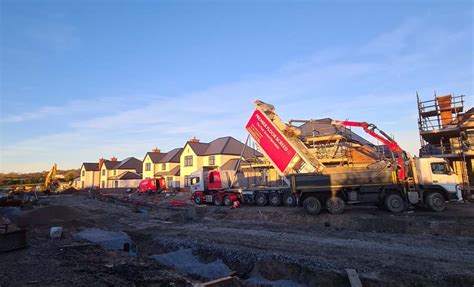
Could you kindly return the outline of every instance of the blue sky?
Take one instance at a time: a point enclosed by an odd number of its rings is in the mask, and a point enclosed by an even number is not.
[[[419,146],[417,127],[416,90],[423,99],[430,99],[435,91],[439,94],[467,94],[467,105],[472,106],[474,66],[474,9],[472,1],[365,1],[56,1],[13,1],[1,0],[0,124],[0,172],[46,170],[56,161],[60,168],[78,168],[83,161],[96,161],[101,158],[134,156],[140,158],[155,146],[167,150],[184,145],[185,141],[194,136],[205,142],[221,136],[231,135],[240,140],[246,139],[244,126],[253,108],[252,100],[259,99],[274,104],[283,120],[327,117],[372,122],[395,137],[409,152],[416,153]]]

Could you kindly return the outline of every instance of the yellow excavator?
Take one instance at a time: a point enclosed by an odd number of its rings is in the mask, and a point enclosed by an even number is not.
[[[44,193],[47,194],[54,192],[59,188],[59,182],[57,178],[56,179],[57,171],[57,164],[55,163],[50,170],[47,175],[45,179],[44,186]]]

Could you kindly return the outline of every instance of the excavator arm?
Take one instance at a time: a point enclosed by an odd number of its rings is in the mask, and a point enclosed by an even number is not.
[[[373,124],[365,122],[341,121],[334,120],[330,123],[335,126],[356,127],[361,127],[368,134],[380,141],[388,147],[392,153],[397,155],[397,163],[399,168],[398,173],[398,178],[401,182],[405,180],[406,173],[405,168],[403,151],[396,141],[383,131],[378,128]]]
[[[51,169],[48,173],[45,179],[44,186],[45,191],[50,191],[51,189],[55,190],[57,187],[57,182],[55,182],[55,178],[57,173],[57,166],[58,165],[54,164]]]

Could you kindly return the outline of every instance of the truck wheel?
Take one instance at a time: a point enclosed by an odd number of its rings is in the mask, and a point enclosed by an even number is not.
[[[257,195],[255,200],[257,205],[259,206],[263,206],[267,205],[267,198],[265,194],[261,193],[257,194]]]
[[[321,203],[317,198],[313,197],[307,197],[303,202],[303,206],[306,212],[307,213],[311,215],[316,215],[320,213],[321,209]]]
[[[222,204],[222,201],[220,197],[219,196],[215,196],[214,195],[213,200],[214,205],[219,206],[223,205]]]
[[[201,197],[196,195],[194,197],[194,202],[198,205],[200,205],[202,202]]]
[[[445,199],[444,198],[440,193],[436,192],[432,192],[426,196],[426,202],[429,208],[434,211],[437,212],[443,211],[446,207]]]
[[[271,194],[270,194],[269,198],[269,202],[271,206],[276,206],[274,207],[280,206],[282,201],[281,196],[277,193],[273,193]]]
[[[230,197],[231,196],[225,196],[224,199],[224,205],[226,206],[230,206],[234,203],[233,202]]]
[[[345,203],[341,198],[336,196],[336,197],[329,198],[326,202],[326,206],[328,210],[331,214],[340,214],[344,211],[345,207]]]
[[[385,207],[391,212],[395,213],[399,213],[405,210],[405,202],[401,195],[397,194],[389,194],[385,199]]]
[[[286,206],[290,207],[295,206],[296,202],[296,199],[294,195],[292,194],[287,194],[283,196],[283,204]]]

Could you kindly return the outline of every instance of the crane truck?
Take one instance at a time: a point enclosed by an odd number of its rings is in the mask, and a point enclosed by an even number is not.
[[[271,205],[302,206],[308,214],[317,215],[324,207],[332,214],[342,213],[347,204],[370,203],[379,203],[392,212],[402,212],[410,205],[422,205],[434,211],[441,211],[445,209],[447,201],[458,199],[461,193],[457,177],[445,160],[438,158],[414,158],[400,148],[397,142],[374,125],[364,122],[334,121],[330,123],[335,126],[361,127],[364,131],[386,145],[391,150],[391,158],[383,159],[363,167],[355,166],[324,166],[314,153],[312,153],[300,139],[300,132],[298,128],[284,123],[275,112],[274,106],[256,100],[255,109],[245,127],[262,153],[278,172],[288,186],[282,187],[261,187],[250,189],[239,188],[235,186],[237,171],[202,170],[191,175],[191,183],[192,199],[198,204],[209,202],[218,205],[231,205],[234,201],[254,203],[260,206]]]

